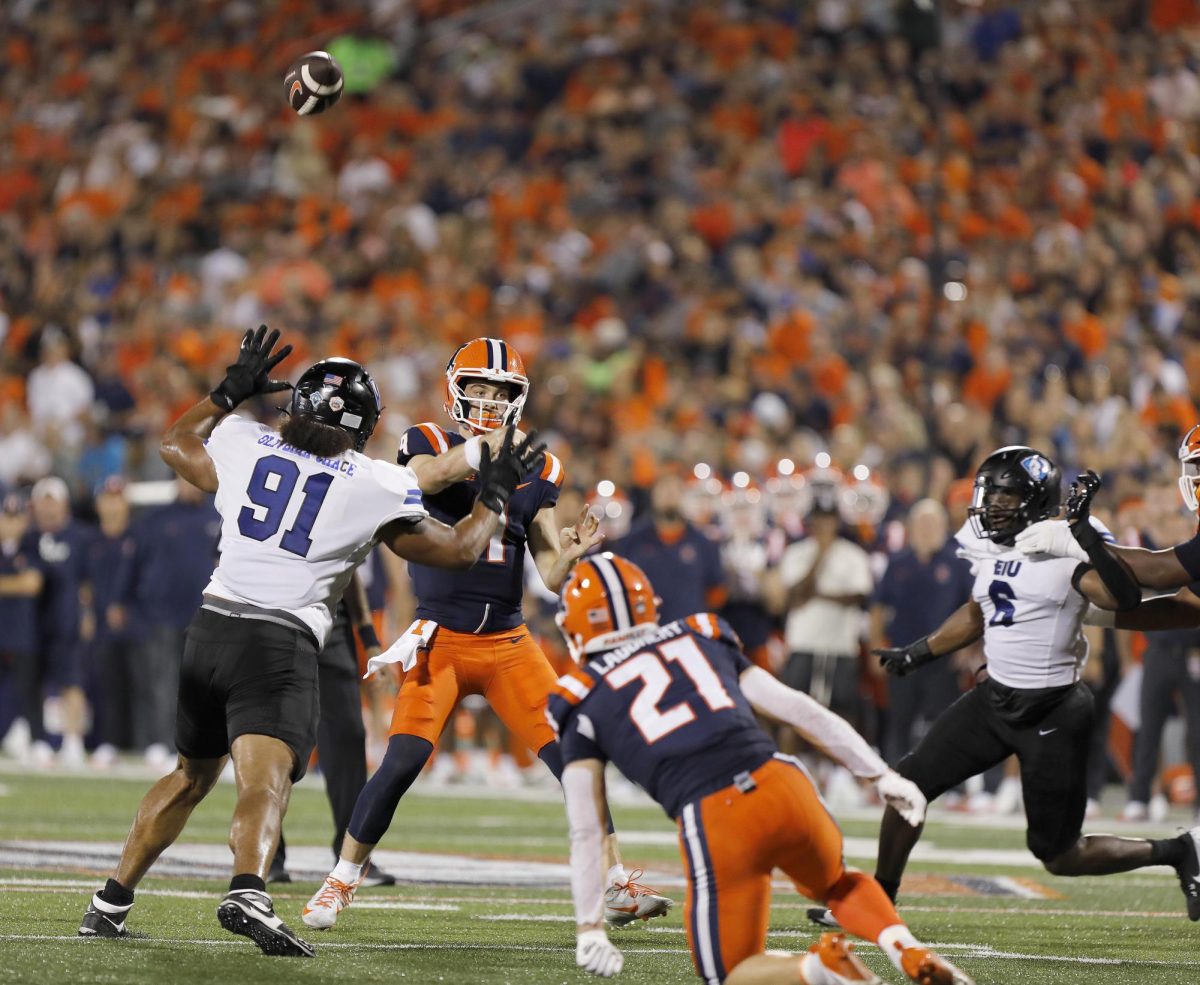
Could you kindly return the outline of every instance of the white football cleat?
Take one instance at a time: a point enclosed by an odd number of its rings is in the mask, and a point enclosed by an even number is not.
[[[637,869],[630,874],[625,882],[616,882],[606,890],[604,900],[604,919],[614,928],[619,928],[638,920],[646,921],[666,914],[673,904],[673,900],[658,894],[653,890],[634,881],[643,874],[643,870]]]
[[[334,926],[341,911],[349,906],[360,883],[347,884],[328,875],[322,885],[302,910],[302,920],[305,925],[315,929],[328,929]]]

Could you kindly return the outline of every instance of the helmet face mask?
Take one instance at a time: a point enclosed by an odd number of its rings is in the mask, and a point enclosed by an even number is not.
[[[1010,547],[1018,534],[1032,523],[1052,517],[1057,513],[1061,499],[1061,472],[1050,459],[1033,449],[1025,446],[1009,446],[992,453],[979,468],[975,481],[972,503],[968,513],[976,536]]]
[[[1185,436],[1177,453],[1181,464],[1181,474],[1179,480],[1179,486],[1182,497],[1189,511],[1194,514],[1200,511],[1200,497],[1197,492],[1200,485],[1200,425],[1195,425]]]
[[[475,434],[483,434],[499,428],[518,425],[529,391],[529,383],[520,355],[502,339],[478,338],[459,346],[447,364],[445,411],[455,423]],[[507,399],[467,395],[471,383],[482,383],[507,387]]]
[[[361,452],[372,434],[383,409],[382,401],[376,384],[364,367],[352,360],[339,357],[333,357],[314,364],[303,373],[293,389],[289,410],[290,416],[314,420],[324,425],[345,430],[353,436],[355,450]]]

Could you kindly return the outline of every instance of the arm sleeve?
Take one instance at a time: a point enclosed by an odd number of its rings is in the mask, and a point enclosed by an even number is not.
[[[805,738],[860,778],[875,779],[887,771],[887,765],[845,720],[822,706],[807,695],[789,687],[761,668],[751,667],[740,675],[740,687],[747,700],[757,709],[791,726]]]
[[[569,825],[570,843],[570,879],[577,925],[600,924],[603,912],[604,879],[603,864],[603,844],[605,827],[596,795],[593,771],[585,765],[567,764],[562,775],[562,785]]]

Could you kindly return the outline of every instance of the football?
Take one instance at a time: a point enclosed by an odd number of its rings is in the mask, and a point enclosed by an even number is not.
[[[304,55],[292,64],[285,76],[285,88],[288,101],[295,112],[302,116],[321,113],[336,103],[340,97],[344,84],[344,74],[339,64],[328,52],[314,51]]]

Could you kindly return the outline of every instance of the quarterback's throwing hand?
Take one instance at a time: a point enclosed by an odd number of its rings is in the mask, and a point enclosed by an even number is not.
[[[576,958],[577,966],[595,976],[608,978],[619,974],[623,967],[623,954],[608,939],[605,931],[601,929],[580,932],[577,939]]]
[[[582,557],[593,547],[603,541],[604,535],[600,530],[599,517],[585,505],[575,525],[563,528],[560,532],[560,548],[563,555],[572,560]]]
[[[279,330],[272,330],[268,337],[265,323],[256,330],[248,330],[243,339],[236,362],[227,367],[225,379],[210,393],[213,402],[230,411],[243,401],[254,395],[285,391],[291,389],[291,384],[286,381],[270,380],[270,372],[292,352],[292,346],[288,344],[272,355],[273,349],[280,337]]]
[[[906,822],[915,828],[924,822],[927,805],[926,798],[913,782],[901,776],[893,770],[889,770],[876,780],[876,789],[879,795],[885,802],[899,813]]]

